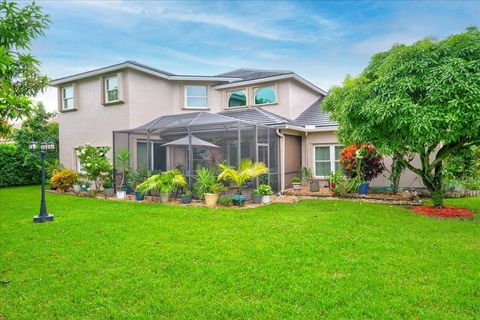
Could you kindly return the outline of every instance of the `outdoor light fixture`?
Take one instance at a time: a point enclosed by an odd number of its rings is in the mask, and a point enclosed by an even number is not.
[[[41,199],[40,213],[38,216],[34,216],[33,222],[38,223],[46,222],[54,220],[54,216],[47,213],[45,198],[45,161],[46,151],[55,149],[55,145],[54,142],[40,143],[40,144],[32,140],[29,144],[29,149],[32,151],[40,150],[40,154],[42,166],[42,170]]]

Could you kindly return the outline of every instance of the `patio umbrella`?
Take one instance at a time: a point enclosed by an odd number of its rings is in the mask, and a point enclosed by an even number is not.
[[[196,137],[192,135],[191,138],[191,145],[194,146],[201,146],[214,148],[218,148],[220,147],[216,145],[209,142]],[[188,135],[184,137],[176,140],[163,144],[163,146],[188,146],[189,144],[189,140]]]

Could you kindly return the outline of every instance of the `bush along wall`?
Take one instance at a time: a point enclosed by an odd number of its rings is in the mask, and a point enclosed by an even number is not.
[[[37,184],[41,183],[41,163],[38,154],[32,154],[28,151],[19,148],[14,144],[0,144],[0,187],[16,186],[33,184]]]

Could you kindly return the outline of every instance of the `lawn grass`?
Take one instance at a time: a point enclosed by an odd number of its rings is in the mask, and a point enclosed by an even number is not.
[[[480,308],[480,198],[448,200],[447,204],[467,207],[477,212],[472,220],[446,220],[417,215],[402,207],[344,201],[305,201],[295,204],[277,204],[255,209],[210,209],[98,200],[64,195],[47,194],[48,211],[56,215],[54,223],[32,224],[32,217],[39,209],[39,186],[0,189],[0,319],[154,319],[169,318],[192,319],[223,319],[227,318],[258,319],[312,318],[346,319],[479,319]]]

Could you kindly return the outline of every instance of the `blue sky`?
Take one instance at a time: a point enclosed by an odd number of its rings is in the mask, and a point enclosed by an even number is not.
[[[341,83],[346,74],[357,75],[367,64],[372,54],[389,49],[395,43],[410,44],[427,36],[442,38],[450,34],[461,32],[469,25],[480,25],[480,1],[327,1],[323,2],[303,1],[282,2],[278,1],[224,2],[202,1],[186,2],[124,1],[36,1],[51,17],[52,23],[45,36],[35,41],[32,52],[42,61],[42,71],[52,79],[128,60],[135,60],[173,73],[211,75],[243,67],[292,70],[326,90],[333,85]],[[55,90],[49,90],[40,98],[52,111],[56,106]]]

